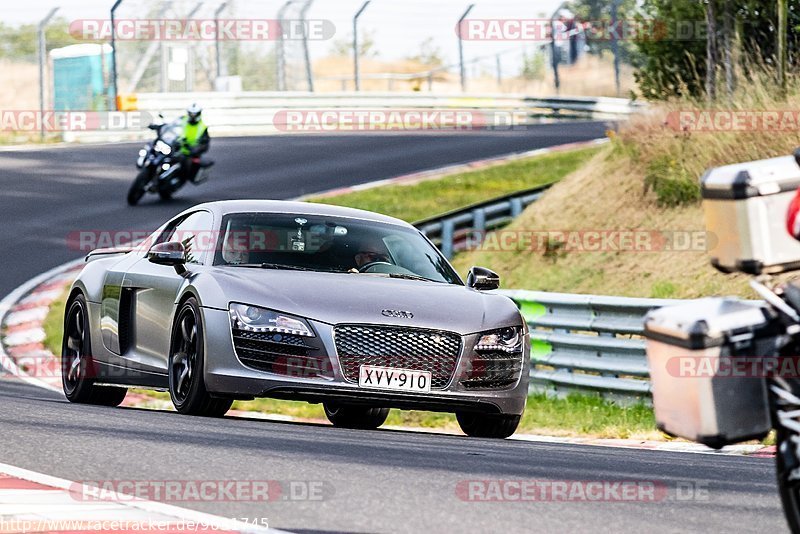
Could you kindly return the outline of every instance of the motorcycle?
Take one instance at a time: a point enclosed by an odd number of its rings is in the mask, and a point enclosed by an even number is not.
[[[726,166],[707,172],[702,179],[702,192],[707,231],[715,238],[710,248],[712,265],[724,273],[738,272],[752,275],[750,286],[762,300],[752,301],[729,298],[707,298],[652,310],[645,319],[644,332],[657,426],[667,434],[702,443],[715,449],[753,439],[764,439],[774,428],[776,447],[776,478],[785,517],[792,532],[800,534],[800,286],[787,282],[779,283],[773,275],[800,270],[800,247],[784,226],[788,207],[800,199],[800,156],[798,152],[796,161],[790,156]]]
[[[200,168],[191,183],[198,185],[208,180],[210,173],[209,169],[213,165],[213,161],[203,161],[198,157],[189,157],[182,153],[184,141],[182,123],[180,118],[167,123],[159,122],[150,124],[148,128],[156,132],[156,139],[152,142],[147,144],[140,150],[136,165],[139,171],[128,191],[127,200],[128,204],[132,206],[136,205],[146,193],[158,194],[162,200],[169,200],[186,182],[186,173],[184,167],[189,164],[196,164]]]

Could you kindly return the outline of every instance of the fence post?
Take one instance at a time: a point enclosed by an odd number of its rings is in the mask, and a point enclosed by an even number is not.
[[[39,22],[38,29],[39,75],[40,124],[40,137],[43,141],[45,137],[45,129],[43,120],[45,105],[45,77],[46,51],[46,39],[45,30],[46,26],[58,10],[60,8],[56,7],[50,11],[46,17]],[[101,50],[101,58],[102,56],[102,48]]]
[[[302,33],[303,39],[303,46],[306,69],[306,73],[308,89],[310,92],[314,92],[314,87],[313,74],[308,43],[308,34],[306,24],[306,15],[314,0],[308,0],[301,10]]]
[[[370,3],[371,0],[366,0],[353,17],[353,44],[354,66],[354,81],[355,91],[359,91],[360,89],[359,55],[358,42],[358,19],[360,16]]]
[[[216,78],[220,78],[222,76],[221,61],[221,49],[220,40],[219,21],[219,17],[221,13],[227,6],[227,2],[223,2],[215,11],[214,15],[215,17],[215,44],[216,66]]]
[[[620,55],[618,37],[618,11],[621,0],[612,0],[611,11],[611,25],[612,29],[611,34],[611,40],[613,56],[615,81],[616,94],[618,97],[621,93],[620,68]]]
[[[466,75],[464,62],[462,32],[462,23],[469,13],[474,8],[475,4],[470,4],[459,20],[457,28],[459,57],[461,90],[462,92],[466,91]]]
[[[551,60],[554,77],[554,83],[556,94],[559,94],[560,88],[560,80],[558,68],[559,63],[558,58],[558,50],[556,44],[556,26],[555,21],[559,13],[568,2],[562,2],[559,6],[553,13],[550,20],[551,32]]]
[[[112,83],[113,109],[118,110],[117,94],[118,96],[117,83],[118,72],[117,67],[116,42],[115,19],[115,10],[119,7],[123,0],[116,0],[110,11],[111,35],[112,59]]]
[[[279,91],[286,91],[285,52],[284,32],[283,28],[285,12],[294,0],[287,0],[279,10],[277,15],[278,21],[278,37],[276,45],[277,49],[276,65],[277,87]]]
[[[453,257],[454,243],[453,244],[454,236],[454,223],[452,219],[446,219],[442,221],[441,236],[441,249],[442,253],[448,260]]]
[[[477,208],[472,211],[473,221],[473,229],[481,232],[486,229],[486,214],[484,208]]]
[[[511,218],[515,218],[521,214],[523,210],[522,199],[518,197],[510,199]]]

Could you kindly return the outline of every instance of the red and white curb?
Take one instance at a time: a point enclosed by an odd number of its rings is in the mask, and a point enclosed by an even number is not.
[[[0,463],[0,533],[45,533],[72,534],[80,532],[114,532],[121,533],[150,531],[155,532],[178,533],[208,531],[223,533],[278,533],[282,532],[260,525],[256,525],[181,508],[164,503],[145,500],[117,493],[104,491],[102,499],[85,500],[81,498],[84,487],[74,482]]]
[[[608,439],[572,437],[556,437],[524,434],[522,435],[514,435],[509,439],[543,443],[585,445],[658,451],[665,452],[671,452],[737,456],[745,456],[761,458],[775,458],[775,447],[758,444],[741,444],[724,447],[718,451],[697,443],[682,441],[663,441],[628,439]]]
[[[42,325],[52,304],[72,281],[83,264],[83,259],[73,261],[50,270],[30,280],[17,288],[0,301],[0,365],[7,373],[27,383],[53,391],[61,392],[60,370],[58,361],[52,353],[44,347],[45,332]]]
[[[326,198],[388,185],[413,185],[424,181],[438,179],[451,175],[484,169],[519,160],[556,152],[560,152],[603,145],[609,142],[609,138],[600,138],[592,140],[559,145],[551,147],[516,153],[442,167],[362,184],[334,189],[302,196],[295,199],[301,201],[313,198]]]

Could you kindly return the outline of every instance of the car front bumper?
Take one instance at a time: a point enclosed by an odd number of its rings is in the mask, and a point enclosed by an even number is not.
[[[462,347],[453,378],[445,389],[432,389],[429,393],[421,393],[387,390],[366,389],[346,380],[340,366],[333,336],[333,326],[309,320],[324,347],[332,366],[333,376],[328,378],[309,378],[281,375],[254,369],[243,364],[236,355],[231,335],[230,319],[228,311],[203,307],[205,330],[205,383],[209,393],[237,398],[267,397],[314,402],[335,402],[395,408],[446,412],[465,411],[519,415],[523,413],[528,391],[529,344],[524,342],[522,372],[517,382],[508,388],[497,390],[467,390],[458,381],[466,371],[471,350],[477,340],[477,335],[462,336]]]

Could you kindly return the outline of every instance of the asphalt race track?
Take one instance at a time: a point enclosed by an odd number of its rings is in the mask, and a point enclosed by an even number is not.
[[[333,188],[363,183],[456,163],[602,137],[607,126],[601,122],[535,126],[523,131],[498,132],[434,133],[366,135],[306,135],[235,138],[220,138],[212,141],[209,157],[217,162],[210,181],[198,187],[186,185],[171,203],[161,203],[156,195],[147,195],[135,209],[125,204],[126,193],[136,173],[135,162],[141,143],[70,147],[45,150],[0,152],[0,215],[3,225],[0,242],[3,252],[3,268],[0,274],[0,295],[4,295],[34,275],[81,255],[65,243],[69,234],[76,231],[153,230],[174,214],[200,202],[225,199],[258,198],[286,199]]]
[[[171,503],[228,517],[269,520],[270,526],[297,532],[760,532],[786,532],[770,459],[478,439],[413,432],[345,430],[328,426],[234,418],[218,420],[184,417],[171,412],[70,405],[60,396],[7,378],[0,381],[0,462],[71,480],[272,480],[287,485],[323,487],[321,500],[283,499],[268,503],[243,501]],[[66,245],[66,235],[79,230],[148,230],[191,204],[222,198],[291,198],[305,193],[365,182],[452,163],[599,137],[606,126],[600,123],[540,126],[524,132],[451,134],[306,136],[220,139],[213,141],[212,156],[218,162],[212,181],[198,188],[186,187],[173,202],[163,204],[150,197],[135,209],[125,206],[125,194],[133,175],[137,144],[0,152],[0,211],[2,215],[0,296],[35,275],[82,254]],[[469,502],[456,490],[471,481],[536,480],[651,482],[668,491],[654,502]]]

